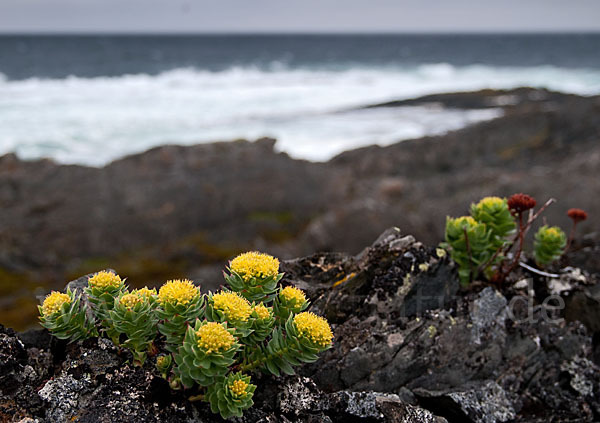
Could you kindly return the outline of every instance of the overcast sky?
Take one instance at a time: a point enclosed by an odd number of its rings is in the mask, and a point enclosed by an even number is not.
[[[561,31],[600,31],[600,0],[0,0],[0,32],[223,32],[426,32]]]

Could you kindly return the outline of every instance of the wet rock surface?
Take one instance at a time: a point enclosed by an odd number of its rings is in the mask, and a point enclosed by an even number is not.
[[[299,375],[279,378],[255,374],[255,404],[238,422],[472,422],[547,422],[598,421],[600,417],[600,374],[596,326],[564,317],[572,314],[569,298],[598,286],[594,275],[583,269],[557,269],[557,274],[568,274],[569,288],[559,293],[566,303],[561,311],[544,304],[533,289],[516,289],[508,283],[503,290],[477,283],[467,289],[459,287],[452,262],[445,255],[416,241],[393,227],[380,236],[374,244],[355,256],[340,254],[318,254],[281,263],[286,274],[282,283],[293,283],[306,290],[311,299],[311,310],[331,318],[335,335],[334,346],[315,363],[300,368]],[[159,422],[210,422],[219,420],[203,402],[187,400],[198,391],[173,391],[154,369],[150,359],[143,368],[131,366],[131,356],[105,339],[92,339],[70,345],[54,339],[41,330],[19,334],[0,326],[0,421]],[[536,278],[534,284],[545,284],[547,292],[554,283],[552,278]],[[513,280],[533,278],[524,269]]]

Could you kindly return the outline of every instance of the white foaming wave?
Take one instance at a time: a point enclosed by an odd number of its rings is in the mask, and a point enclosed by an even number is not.
[[[344,150],[370,144],[387,144],[400,140],[457,129],[467,124],[499,116],[499,110],[464,111],[417,108],[378,109],[338,112],[362,105],[441,92],[471,90],[486,88],[508,88],[526,85],[582,94],[600,93],[600,69],[568,69],[549,66],[525,68],[501,68],[479,65],[460,67],[440,63],[408,67],[330,69],[286,68],[280,65],[265,70],[251,67],[234,67],[218,72],[181,68],[154,75],[139,74],[110,77],[9,80],[0,75],[0,154],[13,151],[25,158],[51,157],[60,162],[101,165],[120,157],[166,143],[188,144],[240,138],[252,138],[268,135],[278,138],[277,147],[295,157],[316,160],[325,160]]]

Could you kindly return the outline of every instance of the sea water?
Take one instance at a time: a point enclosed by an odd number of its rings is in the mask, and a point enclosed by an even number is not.
[[[278,138],[276,148],[298,158],[323,161],[343,151],[370,144],[385,145],[405,139],[442,133],[501,115],[500,109],[458,110],[422,106],[412,107],[360,109],[365,105],[435,93],[481,89],[532,86],[585,95],[600,94],[600,34],[541,35],[496,35],[216,35],[168,36],[0,36],[0,153],[15,152],[22,158],[50,157],[60,162],[100,166],[118,158],[162,144],[190,144],[267,136]]]

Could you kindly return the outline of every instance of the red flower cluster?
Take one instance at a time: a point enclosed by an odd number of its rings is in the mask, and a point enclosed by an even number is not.
[[[514,194],[508,199],[508,208],[518,214],[530,209],[534,208],[536,205],[536,200],[532,197],[528,195],[522,193]]]
[[[573,208],[568,210],[567,215],[576,223],[583,221],[587,219],[587,214],[584,210],[575,208]]]

